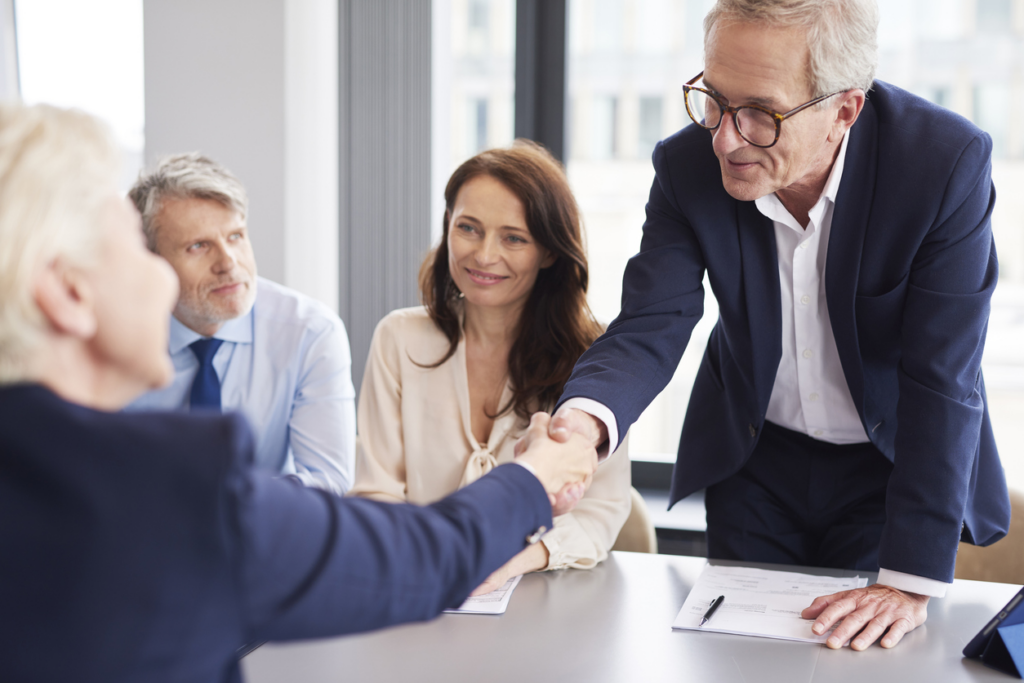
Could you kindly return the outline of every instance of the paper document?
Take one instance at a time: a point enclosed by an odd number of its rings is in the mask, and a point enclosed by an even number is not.
[[[448,609],[444,612],[451,613],[496,614],[504,614],[507,609],[512,593],[523,576],[519,575],[510,579],[500,587],[489,593],[469,598],[457,609]]]
[[[811,631],[812,620],[806,620],[800,617],[801,612],[820,596],[867,586],[867,577],[836,578],[750,568],[706,565],[673,623],[673,628],[700,630],[818,643],[826,642],[829,632],[818,636]],[[699,627],[700,620],[714,600],[723,595],[725,600],[703,628]]]

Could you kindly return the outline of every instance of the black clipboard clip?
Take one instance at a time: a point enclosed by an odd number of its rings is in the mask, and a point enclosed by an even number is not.
[[[971,641],[962,652],[965,657],[980,659],[985,665],[1008,674],[1021,678],[1024,673],[1024,589],[1020,590],[1011,600]]]

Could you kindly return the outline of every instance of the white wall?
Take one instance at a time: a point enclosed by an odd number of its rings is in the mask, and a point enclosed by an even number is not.
[[[337,309],[338,292],[337,205],[337,4],[324,0],[144,0],[147,166],[165,154],[198,150],[224,164],[246,185],[250,198],[249,228],[261,275],[301,290]]]

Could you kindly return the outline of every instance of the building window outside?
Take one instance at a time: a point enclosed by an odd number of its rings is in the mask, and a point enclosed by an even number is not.
[[[645,205],[653,177],[649,154],[652,138],[662,139],[690,123],[681,97],[681,84],[703,69],[702,21],[713,0],[569,0],[568,33],[569,38],[567,138],[572,142],[566,168],[584,216],[591,267],[590,306],[605,323],[618,314],[622,274],[629,256],[639,250]],[[881,3],[879,79],[893,83],[971,119],[992,136],[994,145],[993,179],[998,195],[992,223],[1000,258],[1000,282],[996,290],[983,363],[995,433],[1011,485],[1024,489],[1024,436],[1017,435],[1016,425],[1024,423],[1024,298],[1024,193],[1015,190],[1024,186],[1024,115],[1024,44],[1024,3],[1017,0],[886,0]],[[635,456],[673,459],[692,383],[710,331],[717,317],[717,307],[705,280],[705,310],[672,382],[631,429],[631,451]],[[617,100],[616,132],[611,136],[591,119],[613,96]],[[623,142],[612,155],[606,154],[608,138]],[[642,27],[656,25],[648,40]]]
[[[62,107],[78,108],[101,118],[110,125],[123,154],[121,189],[127,191],[143,166],[145,105],[144,92],[142,0],[92,0],[86,3],[79,0],[16,0],[15,7],[21,93],[26,104],[47,103]]]
[[[444,210],[443,190],[452,172],[466,159],[485,149],[508,145],[514,140],[515,0],[433,0],[433,50],[432,197],[433,203],[432,242],[439,238]]]
[[[639,97],[639,131],[637,146],[637,156],[641,158],[650,157],[657,142],[661,139],[663,127],[662,110],[662,97]]]

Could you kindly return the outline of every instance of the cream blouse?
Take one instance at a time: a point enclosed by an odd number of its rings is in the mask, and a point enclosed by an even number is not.
[[[450,344],[422,307],[394,310],[377,325],[371,345],[359,400],[355,482],[349,494],[390,502],[431,503],[476,480],[497,465],[512,461],[515,441],[525,432],[527,423],[510,410],[496,418],[487,444],[479,444],[472,434],[464,338],[452,358],[436,368],[426,368],[445,355]],[[625,442],[599,466],[588,491],[572,512],[555,518],[553,529],[542,538],[550,554],[548,568],[591,568],[606,557],[630,511],[630,463]],[[499,405],[507,405],[512,391],[506,385]]]

